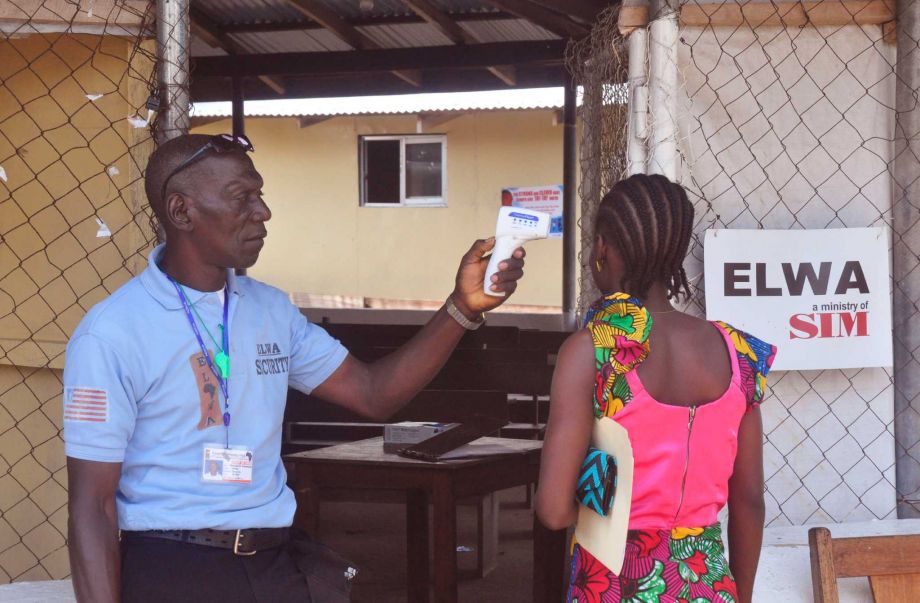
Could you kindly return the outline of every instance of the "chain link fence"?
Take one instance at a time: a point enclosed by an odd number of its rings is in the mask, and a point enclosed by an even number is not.
[[[881,226],[892,230],[893,174],[898,50],[894,39],[894,3],[855,4],[826,1],[815,3],[808,8],[754,3],[688,4],[683,6],[678,68],[681,78],[678,117],[684,182],[695,200],[698,224],[686,268],[698,292],[697,309],[703,314],[703,232],[710,228],[812,229]],[[763,405],[767,520],[770,526],[896,518],[897,514],[895,411],[892,370],[866,368],[862,369],[776,373],[771,382],[773,403]],[[906,492],[900,492],[900,503],[907,503]]]
[[[686,268],[695,296],[687,310],[704,316],[703,243],[707,228],[810,229],[881,226],[892,232],[895,248],[906,247],[901,274],[895,255],[896,306],[908,311],[895,314],[896,362],[903,386],[896,394],[893,369],[872,369],[776,372],[770,379],[772,397],[763,407],[767,526],[884,519],[919,514],[920,454],[920,365],[907,326],[917,319],[917,251],[920,243],[917,211],[906,191],[918,181],[899,184],[896,159],[918,161],[909,143],[920,135],[918,130],[895,132],[896,112],[917,111],[918,82],[899,77],[898,60],[920,62],[916,38],[897,39],[895,2],[841,2],[833,0],[804,4],[724,1],[720,3],[692,1],[681,6],[677,59],[678,87],[669,91],[674,97],[680,177],[696,207],[696,223]],[[626,174],[625,147],[629,116],[621,109],[626,88],[626,55],[615,9],[603,14],[590,39],[570,47],[570,66],[586,95],[582,110],[582,218],[589,234],[595,207],[609,185]],[[581,309],[594,298],[589,267],[583,267]],[[900,202],[908,219],[896,220],[892,205]],[[581,260],[586,265],[591,237],[584,236]]]
[[[884,226],[893,230],[896,370],[868,369],[775,373],[771,379],[772,397],[763,407],[769,526],[886,518],[920,513],[920,356],[908,326],[918,319],[920,212],[912,201],[920,180],[909,176],[920,134],[917,76],[898,72],[899,63],[920,62],[916,36],[896,32],[894,23],[917,4],[903,1],[898,15],[893,0],[823,1],[804,4],[745,2],[700,3],[694,0],[682,6],[676,99],[682,179],[696,205],[697,223],[686,268],[697,296],[691,311],[704,314],[702,282],[703,232],[710,228],[814,228]],[[61,429],[61,373],[65,340],[88,309],[142,269],[154,237],[145,208],[141,171],[153,146],[147,101],[154,83],[153,6],[148,0],[9,0],[0,7],[0,407],[0,582],[67,577],[66,476]],[[625,174],[627,125],[626,38],[620,34],[616,9],[602,13],[590,37],[570,47],[567,60],[583,93],[581,113],[581,227],[590,236],[594,209],[607,188]],[[588,270],[583,270],[580,308],[596,296]],[[591,237],[585,236],[580,259],[586,263]]]
[[[609,9],[599,14],[597,21],[587,38],[569,43],[566,50],[566,66],[581,94],[579,160],[580,169],[578,194],[580,199],[578,229],[581,234],[579,256],[580,268],[577,307],[577,322],[580,326],[587,309],[599,296],[588,260],[593,242],[593,226],[597,208],[605,192],[626,175],[627,169],[627,132],[629,120],[628,89],[623,83],[627,80],[628,50],[625,39],[618,30],[619,10]]]
[[[143,268],[153,236],[145,209],[142,172],[153,146],[146,103],[154,82],[153,3],[146,0],[91,0],[85,3],[60,0],[7,0],[0,5],[0,582],[64,578],[70,574],[65,543],[67,530],[67,480],[61,431],[63,424],[61,397],[63,356],[68,337],[87,310]]]

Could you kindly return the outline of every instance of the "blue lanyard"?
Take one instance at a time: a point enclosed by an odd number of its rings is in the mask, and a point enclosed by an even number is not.
[[[229,411],[229,369],[225,379],[214,364],[202,337],[196,321],[192,313],[190,304],[178,283],[171,277],[166,275],[173,284],[181,301],[189,323],[199,344],[202,354],[205,359],[210,370],[217,380],[224,398],[224,404],[223,423],[225,427],[229,427],[231,420],[231,415]],[[225,286],[224,294],[222,340],[222,353],[226,355],[228,359],[227,365],[229,368],[229,335],[228,312],[230,295],[228,287]]]

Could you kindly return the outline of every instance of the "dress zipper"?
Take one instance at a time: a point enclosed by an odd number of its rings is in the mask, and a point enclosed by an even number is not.
[[[693,424],[697,408],[696,404],[689,407],[689,413],[687,439],[686,450],[685,465],[682,478],[680,495],[678,507],[673,522],[672,520],[673,527],[680,527],[676,525],[684,500],[685,490],[689,467],[690,453],[690,444]]]

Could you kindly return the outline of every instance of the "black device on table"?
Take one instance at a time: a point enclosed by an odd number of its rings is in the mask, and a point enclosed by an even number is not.
[[[506,420],[483,415],[477,415],[462,423],[415,444],[399,450],[397,454],[407,458],[432,462],[440,461],[442,456],[462,446],[480,438],[496,432],[506,424]]]

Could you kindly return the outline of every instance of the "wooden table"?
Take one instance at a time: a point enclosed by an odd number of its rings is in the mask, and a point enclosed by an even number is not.
[[[401,491],[406,492],[408,603],[428,602],[433,573],[434,599],[436,603],[454,603],[458,600],[457,579],[457,542],[456,505],[458,499],[483,495],[512,487],[537,482],[542,445],[541,441],[483,438],[474,444],[499,445],[515,451],[508,454],[433,463],[404,458],[383,452],[381,437],[288,455],[285,459],[294,465],[298,495],[298,524],[302,524],[305,517],[316,517],[322,489],[351,489]],[[548,531],[534,518],[534,601],[557,603],[562,600],[564,587],[565,532]],[[429,568],[429,504],[433,505],[433,568]]]

